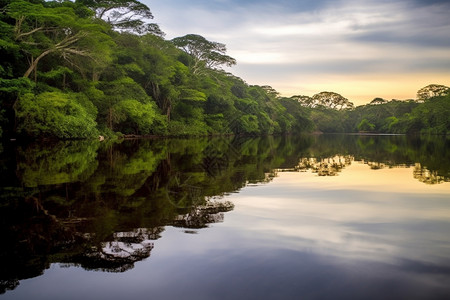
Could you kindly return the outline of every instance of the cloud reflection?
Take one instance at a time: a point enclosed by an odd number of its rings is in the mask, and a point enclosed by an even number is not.
[[[448,183],[438,186],[433,186],[433,190],[412,178],[410,173],[407,180],[401,180],[405,172],[412,173],[412,169],[402,168],[372,170],[365,164],[349,166],[350,171],[344,171],[337,176],[329,177],[320,177],[312,173],[297,172],[280,173],[269,186],[261,186],[257,189],[244,189],[236,198],[236,213],[240,213],[241,226],[250,228],[250,235],[259,236],[263,244],[276,240],[278,246],[282,245],[287,249],[317,253],[322,255],[339,257],[343,259],[359,260],[396,264],[405,260],[419,264],[450,267],[450,254],[447,250],[450,245],[449,235],[450,229],[450,204],[448,200]]]

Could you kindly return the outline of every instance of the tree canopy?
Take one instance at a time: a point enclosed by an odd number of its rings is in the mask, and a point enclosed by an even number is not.
[[[312,96],[283,97],[270,85],[250,85],[240,78],[224,71],[222,67],[236,65],[236,60],[226,54],[226,44],[208,40],[199,34],[190,34],[167,41],[157,24],[151,23],[153,15],[148,6],[136,0],[80,0],[74,1],[13,0],[0,2],[0,58],[0,134],[4,138],[53,138],[60,139],[126,135],[160,135],[168,136],[234,134],[252,135],[294,133],[309,131],[332,132],[352,132],[363,131],[397,133],[448,133],[448,87],[434,84],[418,90],[418,101],[372,101],[371,105],[356,107],[348,99],[334,92],[322,92]]]
[[[147,33],[151,33],[159,35],[164,35],[164,34],[156,23],[148,23],[147,21],[154,18],[150,8],[146,5],[136,0],[77,0],[77,2],[91,9],[94,13],[96,18],[104,20],[114,28],[119,30],[132,31],[140,34]]]
[[[191,69],[193,74],[197,74],[206,68],[215,68],[222,65],[225,65],[229,67],[236,64],[236,60],[226,54],[226,46],[221,43],[209,41],[197,34],[189,34],[182,37],[174,38],[172,41],[174,45],[181,49],[190,56],[190,60],[188,64]]]
[[[449,94],[450,94],[450,87],[449,87],[442,85],[435,84],[431,84],[418,90],[417,95],[417,99],[420,101],[425,101],[429,99],[434,97],[445,96]]]

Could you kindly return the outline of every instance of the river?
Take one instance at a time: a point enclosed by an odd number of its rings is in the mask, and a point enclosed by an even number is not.
[[[286,299],[450,299],[450,139],[445,137],[372,136],[344,135],[306,135],[256,138],[227,137],[180,139],[127,140],[119,142],[76,141],[47,144],[5,144],[0,149],[1,185],[1,246],[0,299],[7,299]]]

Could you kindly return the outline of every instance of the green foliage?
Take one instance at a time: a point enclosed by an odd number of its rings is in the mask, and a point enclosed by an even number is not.
[[[111,129],[118,130],[124,133],[143,134],[148,134],[152,132],[151,126],[157,112],[155,106],[143,88],[130,77],[125,77],[112,81],[100,82],[98,88],[99,92],[91,87],[90,91],[98,95],[96,104],[99,109],[99,122],[107,125]]]
[[[445,94],[449,89],[433,84],[420,90],[420,95],[427,98],[426,103],[376,100],[371,104],[354,108],[348,100],[335,93],[323,92],[312,97],[300,96],[281,98],[279,93],[270,86],[250,86],[243,80],[220,69],[222,65],[232,66],[237,62],[226,54],[226,45],[208,40],[199,35],[191,34],[167,41],[157,25],[145,23],[153,17],[148,6],[135,0],[100,1],[96,0],[58,1],[36,1],[16,0],[3,3],[4,13],[0,15],[0,96],[2,100],[0,107],[3,117],[0,121],[3,135],[37,138],[82,138],[94,136],[99,132],[108,137],[116,137],[123,134],[183,136],[188,135],[235,134],[251,135],[293,133],[313,131],[328,132],[355,132],[359,130],[384,133],[417,133],[448,134],[448,101],[428,97]]]
[[[241,79],[218,69],[223,65],[231,66],[237,62],[226,54],[226,45],[216,42],[212,42],[199,35],[187,35],[167,42],[158,28],[144,22],[153,16],[147,6],[137,1],[113,1],[79,0],[75,2],[33,2],[19,0],[9,3],[7,13],[0,16],[0,54],[7,59],[0,64],[0,92],[5,100],[0,109],[4,109],[9,131],[30,137],[80,138],[96,135],[98,131],[109,138],[118,134],[161,135],[257,134],[269,134],[309,130],[301,110],[297,110],[295,117],[278,101],[279,93],[269,86],[250,86]],[[17,127],[11,127],[17,120]]]
[[[6,79],[0,78],[0,91],[1,93],[10,94],[17,97],[17,95],[22,94],[29,92],[30,92],[34,85],[28,78],[18,77],[20,78],[10,79]]]
[[[97,156],[97,152],[99,143],[86,142],[61,142],[45,146],[32,144],[24,148],[20,147],[18,150],[20,161],[17,167],[17,172],[25,187],[35,187],[44,185],[68,183],[81,180],[85,180],[93,174],[98,165]]]
[[[397,117],[393,116],[389,117],[388,117],[383,121],[383,125],[380,129],[381,132],[392,133],[395,131],[395,127],[396,128],[399,121],[399,120]]]
[[[450,130],[449,120],[448,115],[450,115],[450,106],[449,95],[445,96],[431,98],[423,103],[419,103],[412,101],[396,101],[384,102],[378,101],[376,105],[372,104],[357,107],[353,110],[341,112],[337,112],[329,109],[311,109],[311,118],[318,130],[324,132],[350,132],[363,131],[381,133],[410,134],[448,134]]]
[[[145,19],[153,19],[153,15],[147,5],[136,0],[112,0],[108,1],[96,0],[78,0],[78,2],[90,8],[98,19],[102,19],[115,28],[121,30],[125,30],[135,32],[141,34],[150,32],[159,35],[164,35],[157,24],[147,24]]]
[[[123,77],[114,81],[100,82],[99,89],[103,91],[107,101],[111,103],[116,103],[121,101],[125,98],[132,99],[137,101],[141,103],[147,103],[150,101],[150,97],[146,94],[145,90],[130,77]]]
[[[435,97],[416,107],[409,115],[405,116],[402,120],[406,123],[406,132],[417,132],[431,134],[450,134],[450,95],[447,96]]]
[[[72,68],[77,66],[81,70],[84,61],[91,59],[98,55],[105,56],[96,46],[104,40],[108,38],[103,32],[106,28],[86,17],[79,17],[69,3],[41,3],[35,4],[22,0],[11,1],[6,10],[6,13],[8,17],[14,20],[13,36],[15,41],[20,47],[22,53],[27,58],[26,62],[22,66],[24,70],[23,77],[29,77],[34,71],[34,75],[36,81],[39,62],[48,59],[49,64],[46,66],[53,66],[55,61],[62,63],[68,63]]]
[[[180,100],[193,101],[206,101],[206,94],[197,90],[184,88],[180,90]]]
[[[2,172],[3,178],[0,196],[0,215],[4,232],[5,256],[8,261],[3,267],[4,281],[8,283],[28,278],[30,267],[38,274],[48,268],[49,263],[76,264],[88,269],[100,269],[115,272],[122,271],[134,263],[121,257],[106,255],[109,263],[99,255],[92,258],[94,251],[101,251],[107,243],[116,245],[140,243],[144,239],[158,239],[165,226],[179,226],[183,228],[202,228],[213,222],[221,220],[218,213],[230,210],[232,206],[216,205],[208,200],[237,191],[249,183],[267,183],[276,175],[273,170],[289,170],[301,168],[312,170],[324,167],[323,162],[337,156],[346,164],[347,157],[363,160],[374,169],[397,166],[410,166],[411,175],[414,179],[429,184],[448,182],[450,178],[449,139],[440,137],[374,136],[340,135],[296,136],[255,138],[230,137],[186,139],[132,140],[119,143],[69,142],[50,144],[28,144],[2,154],[0,162],[9,162]],[[138,260],[146,257],[142,247],[138,247]],[[307,161],[307,165],[303,166],[298,162]]]
[[[239,134],[243,133],[248,134],[258,134],[259,132],[259,128],[257,120],[257,116],[247,114],[240,117],[240,118],[236,120],[235,131],[235,132]]]
[[[199,35],[193,34],[189,34],[182,37],[178,37],[172,40],[173,44],[181,49],[190,56],[186,61],[188,66],[191,68],[193,74],[200,74],[204,72],[204,68],[215,68],[221,65],[231,66],[237,63],[235,59],[225,54],[226,52],[226,47],[223,43],[212,42]]]
[[[36,96],[32,94],[25,94],[19,98],[16,108],[16,114],[18,121],[18,126],[17,130],[19,134],[35,138],[83,138],[98,136],[94,114],[94,109],[91,104],[85,107],[79,102],[86,102],[89,100],[80,101],[76,94],[68,94],[57,92],[50,92],[40,94]]]
[[[311,119],[314,124],[314,130],[319,132],[328,133],[340,133],[345,132],[345,125],[344,121],[345,121],[346,111],[339,111],[331,109],[323,108],[317,108],[315,109],[311,109]]]
[[[205,123],[201,121],[193,119],[188,122],[178,121],[171,121],[168,126],[168,134],[172,136],[204,136],[208,134],[208,129]]]
[[[370,132],[374,131],[375,127],[375,125],[371,123],[366,119],[363,119],[358,125],[357,127],[359,131],[365,131]]]
[[[431,84],[418,90],[417,95],[417,99],[420,101],[426,101],[430,99],[430,98],[439,97],[443,96],[450,95],[450,88],[443,85]]]
[[[151,103],[143,104],[136,100],[125,100],[118,103],[114,108],[120,116],[118,122],[118,126],[122,128],[122,132],[126,134],[130,133],[137,134],[148,134],[152,133],[152,124],[155,118],[157,112],[154,107]]]
[[[290,115],[295,119],[290,122],[291,129],[290,131],[294,133],[305,132],[313,130],[314,124],[310,118],[311,110],[304,107],[297,101],[293,99],[289,98],[281,98],[280,102],[289,114],[284,114],[285,117]],[[286,124],[285,129],[289,132],[287,129],[288,125]]]
[[[410,113],[415,107],[419,105],[418,103],[410,101],[391,101],[384,103],[375,105],[371,104],[357,107],[353,110],[346,112],[343,121],[344,132],[368,131],[382,133],[407,133],[401,124],[400,119],[406,114]],[[365,119],[364,129],[359,128],[359,126]],[[370,126],[371,123],[374,127]]]

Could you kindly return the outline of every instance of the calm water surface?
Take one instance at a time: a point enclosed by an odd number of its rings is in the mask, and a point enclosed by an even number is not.
[[[115,143],[71,142],[48,145],[4,145],[1,149],[1,201],[0,208],[2,244],[0,252],[0,299],[115,299],[134,298],[157,299],[450,299],[450,140],[444,137],[428,138],[397,136],[323,136],[294,137],[137,140]]]

